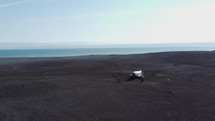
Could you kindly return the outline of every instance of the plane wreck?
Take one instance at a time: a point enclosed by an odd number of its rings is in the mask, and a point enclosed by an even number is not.
[[[140,71],[134,71],[131,73],[130,74],[128,78],[128,82],[129,81],[136,79],[140,79],[142,83],[144,80],[144,76],[142,70],[138,70]]]

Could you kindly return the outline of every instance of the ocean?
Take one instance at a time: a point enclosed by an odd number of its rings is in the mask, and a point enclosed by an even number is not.
[[[215,47],[121,47],[117,48],[82,48],[64,49],[22,49],[4,50],[0,50],[0,58],[13,57],[55,57],[74,56],[93,55],[110,55],[117,54],[136,54],[153,53],[158,52],[177,51],[210,51],[215,50]]]

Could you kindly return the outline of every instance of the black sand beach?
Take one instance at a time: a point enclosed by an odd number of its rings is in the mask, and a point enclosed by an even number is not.
[[[166,52],[164,53],[143,54],[133,55],[87,56],[76,57],[44,58],[4,58],[0,59],[0,121],[215,121],[215,52]],[[136,70],[144,70],[145,79],[142,84],[139,80],[125,81],[130,72]],[[119,76],[113,77],[114,74]],[[117,82],[119,78],[119,83]]]

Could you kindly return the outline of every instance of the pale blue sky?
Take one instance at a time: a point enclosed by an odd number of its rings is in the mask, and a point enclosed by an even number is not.
[[[21,42],[34,43],[53,43],[77,45],[108,44],[137,44],[158,43],[203,42],[215,42],[215,0],[135,0],[0,0],[0,42],[13,42],[17,43]]]

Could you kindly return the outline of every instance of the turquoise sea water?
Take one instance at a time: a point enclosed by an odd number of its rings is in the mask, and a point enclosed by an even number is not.
[[[101,55],[120,54],[133,54],[150,53],[157,52],[176,51],[210,51],[215,50],[215,47],[130,47],[132,48],[126,47],[123,48],[83,48],[65,49],[26,49],[8,50],[0,50],[0,55],[1,59],[3,57],[55,57],[72,56],[91,55]]]

